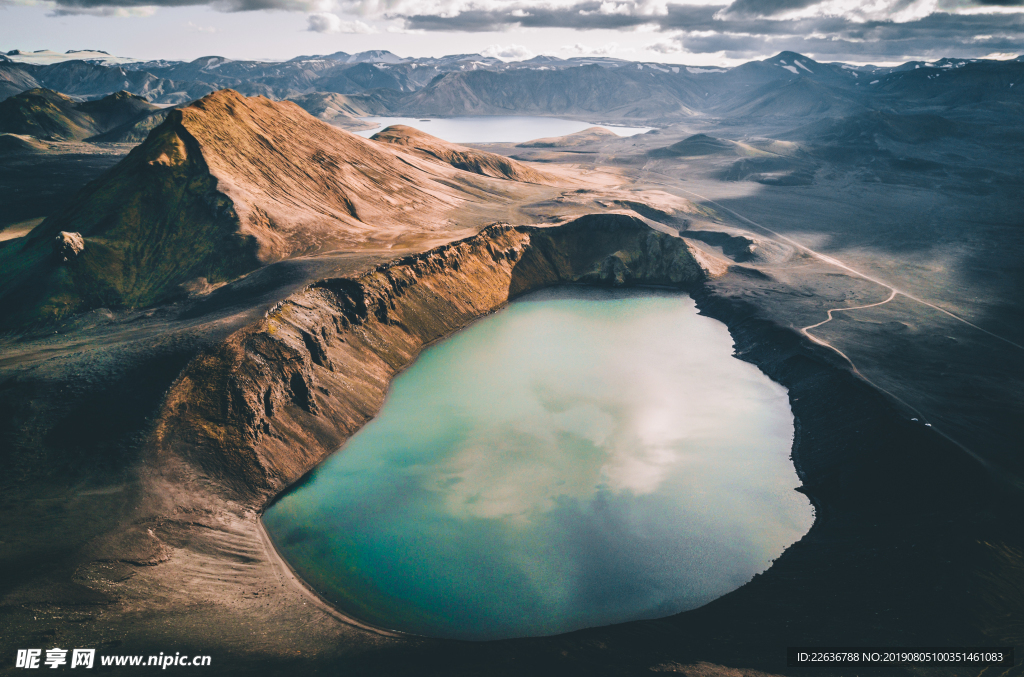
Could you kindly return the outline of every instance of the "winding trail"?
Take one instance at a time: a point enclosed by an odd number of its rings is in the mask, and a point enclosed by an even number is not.
[[[731,214],[737,218],[790,244],[818,259],[833,266],[840,268],[854,275],[879,285],[893,292],[892,296],[884,302],[858,307],[867,308],[889,302],[897,294],[938,311],[989,336],[997,339],[1023,351],[1024,347],[1016,342],[982,328],[959,316],[940,307],[894,287],[880,280],[855,269],[834,258],[813,250],[794,240],[748,218],[721,204],[706,197],[685,189],[676,187],[683,192],[690,194]],[[807,330],[821,325],[832,319],[830,309],[829,314],[829,320],[803,328],[801,331],[806,334]],[[849,358],[829,344],[823,343],[837,352],[849,361]],[[835,311],[854,310],[859,308],[836,308]]]
[[[845,359],[857,375],[867,380],[861,372],[856,367],[852,360],[840,350],[823,340],[816,337],[809,333],[809,330],[819,327],[833,320],[833,312],[844,312],[869,308],[880,306],[890,302],[899,294],[894,288],[888,297],[883,301],[865,305],[849,307],[827,309],[827,319],[815,324],[801,328],[800,331],[811,340],[822,345],[829,347]]]
[[[866,377],[849,357],[835,346],[811,334],[810,330],[823,325],[832,320],[834,312],[844,312],[880,306],[890,302],[899,295],[938,311],[958,321],[983,333],[1018,349],[1024,350],[1024,346],[980,327],[957,315],[933,304],[898,289],[883,281],[857,270],[834,258],[816,251],[780,233],[760,224],[709,198],[676,185],[662,184],[668,187],[687,193],[732,215],[738,219],[791,245],[819,260],[883,287],[891,293],[884,301],[860,306],[827,309],[828,319],[799,329],[812,342],[834,351],[849,365],[854,375],[874,388],[890,397],[908,410],[915,413],[922,423],[969,455],[990,471],[996,470],[991,463],[954,438],[930,424],[925,415],[904,400]],[[1024,482],[1016,478],[1009,481],[1019,488],[1024,488]],[[651,173],[646,166],[641,170]]]
[[[848,363],[852,372],[859,378],[901,404],[906,408],[916,414],[923,423],[928,420],[924,414],[901,398],[871,380],[860,371],[850,357],[835,346],[822,339],[811,334],[810,330],[823,325],[833,320],[833,313],[852,311],[880,306],[892,301],[900,292],[891,288],[891,293],[884,301],[858,306],[827,309],[827,319],[815,324],[800,328],[800,332],[813,342],[830,349],[836,353]],[[976,458],[981,459],[968,449],[951,438],[943,434],[943,436],[952,441]],[[929,427],[933,427],[930,423],[926,423]]]

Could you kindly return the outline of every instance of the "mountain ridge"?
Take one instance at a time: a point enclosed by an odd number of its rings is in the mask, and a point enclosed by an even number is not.
[[[540,171],[531,168],[517,161],[503,156],[450,143],[411,127],[400,125],[392,125],[370,138],[379,143],[392,144],[411,151],[421,157],[439,160],[462,170],[494,178],[537,184],[552,183],[555,179]]]
[[[14,247],[0,248],[0,302],[20,321],[54,320],[88,307],[138,308],[179,297],[186,287],[228,281],[274,261],[332,251],[388,248],[409,238],[444,239],[476,231],[465,223],[474,203],[501,204],[519,183],[513,175],[498,178],[465,171],[447,159],[408,152],[401,144],[370,141],[316,119],[291,102],[276,102],[223,89],[181,109],[176,109],[114,168],[84,188],[69,206],[46,219]],[[51,243],[64,232],[81,233],[85,249],[66,263],[54,262],[50,255]],[[432,145],[456,155],[464,149],[433,139]],[[542,177],[517,162],[522,177]],[[491,155],[472,150],[480,158]]]
[[[65,95],[44,88],[34,88],[0,101],[0,133],[22,134],[49,140],[80,140],[100,134],[113,128],[136,120],[158,110],[157,106],[150,104],[146,99],[123,91],[117,92],[96,101],[77,102]]]
[[[514,114],[573,115],[642,120],[677,119],[697,115],[736,117],[801,117],[823,113],[833,117],[899,105],[948,105],[968,107],[1021,98],[1008,85],[1024,81],[1022,60],[944,59],[885,67],[820,62],[792,51],[728,68],[702,68],[604,58],[538,58],[510,63],[472,53],[434,58],[405,58],[379,52],[300,57],[284,62],[240,61],[212,55],[187,62],[160,61],[106,64],[89,61],[67,61],[46,65],[0,61],[0,97],[40,85],[76,98],[95,98],[123,89],[161,104],[182,104],[223,88],[278,100],[330,93],[376,101],[375,114],[421,115]],[[787,104],[774,85],[794,87],[795,104]]]

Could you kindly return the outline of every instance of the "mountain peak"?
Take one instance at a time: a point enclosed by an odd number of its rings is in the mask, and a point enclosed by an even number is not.
[[[796,75],[816,73],[820,64],[812,59],[795,52],[789,51],[783,51],[773,57],[764,60],[762,63],[778,66],[791,72]]]
[[[362,52],[349,56],[346,60],[347,63],[382,63],[393,64],[403,62],[407,60],[392,53],[386,50],[372,50]]]
[[[220,65],[231,62],[233,60],[220,56],[203,56],[205,57],[200,57],[192,61],[191,64],[204,68],[208,68],[220,66]]]
[[[406,144],[373,142],[314,119],[294,102],[275,102],[263,97],[245,97],[233,90],[220,90],[167,114],[165,121],[111,171],[85,188],[68,207],[50,217],[22,242],[22,253],[46,262],[42,252],[60,231],[81,233],[87,244],[83,254],[63,269],[40,268],[13,281],[0,266],[0,305],[28,321],[53,318],[100,304],[116,307],[142,307],[173,298],[192,281],[225,282],[273,261],[340,249],[381,248],[426,237],[448,240],[474,230],[466,205],[476,204],[484,180],[491,196],[513,195],[523,187],[507,186],[510,181],[538,183],[541,173],[502,157],[456,146],[412,130],[394,135]]]
[[[799,53],[787,50],[779,53],[773,57],[768,60],[776,60],[783,59],[791,61],[795,59],[800,59],[808,61],[814,61],[809,58]]]
[[[210,93],[193,102],[189,107],[202,107],[202,103],[218,103],[236,101],[243,101],[247,98],[235,90],[230,88],[224,88]],[[260,96],[255,98],[265,98]]]
[[[103,97],[106,99],[117,101],[126,100],[140,99],[143,101],[148,101],[145,98],[131,93],[125,90],[120,90]]]

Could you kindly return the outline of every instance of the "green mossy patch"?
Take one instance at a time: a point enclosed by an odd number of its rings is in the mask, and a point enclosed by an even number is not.
[[[238,218],[229,199],[217,191],[216,181],[210,174],[198,145],[181,125],[180,114],[173,115],[144,142],[101,178],[85,186],[68,208],[48,218],[23,239],[21,246],[0,249],[0,302],[3,308],[0,327],[7,329],[42,322],[58,321],[73,313],[93,308],[132,309],[169,301],[182,294],[181,284],[201,276],[214,283],[233,279],[257,267],[256,242],[239,233]],[[85,241],[85,250],[71,262],[61,263],[51,256],[52,241],[62,231],[81,233]]]

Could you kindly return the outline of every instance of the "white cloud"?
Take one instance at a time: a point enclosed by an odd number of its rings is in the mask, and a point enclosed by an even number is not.
[[[635,51],[635,49],[620,46],[618,43],[612,42],[600,47],[592,47],[579,43],[568,45],[561,47],[559,51],[582,56],[609,56],[616,53],[626,53]]]
[[[984,6],[959,8],[955,10],[955,13],[964,15],[987,14],[1015,14],[1024,12],[1024,6],[1012,6],[982,5]]]
[[[904,23],[920,20],[938,11],[945,11],[948,2],[937,0],[827,0],[788,10],[770,10],[762,14],[755,0],[740,0],[717,14],[716,18],[726,20],[753,15],[768,16],[772,19],[781,21],[814,18],[840,18],[851,22],[860,23],[876,21],[890,21],[896,23]],[[766,3],[770,9],[776,3]]]
[[[308,31],[322,33],[368,34],[377,33],[377,29],[359,20],[345,21],[335,14],[327,12],[319,12],[308,15]]]
[[[218,31],[215,27],[211,26],[205,26],[197,24],[191,21],[187,21],[186,25],[189,30],[193,32],[208,33],[217,33]]]
[[[342,0],[342,6],[346,12],[363,17],[435,16],[452,18],[466,12],[501,12],[509,16],[523,17],[554,10],[574,9],[580,4],[580,0]],[[667,16],[669,5],[702,5],[707,3],[725,5],[729,0],[676,0],[671,3],[667,0],[603,0],[594,11],[584,10],[583,14],[614,15]]]
[[[82,7],[58,5],[50,2],[40,3],[40,5],[54,7],[49,16],[87,15],[89,16],[123,18],[146,17],[156,14],[158,6],[119,7],[107,6]]]
[[[308,16],[308,30],[313,32],[326,33],[331,33],[338,32],[341,21],[340,17],[327,13],[315,13]]]
[[[665,40],[654,43],[647,47],[648,50],[663,54],[667,54],[680,53],[684,51],[681,42],[677,39],[673,40]]]
[[[517,61],[531,58],[536,55],[531,50],[521,45],[511,45],[505,46],[494,44],[489,46],[480,52],[484,56],[493,57],[510,61]]]
[[[863,2],[856,0],[828,0],[793,13],[791,16],[781,14],[780,18],[829,17],[840,17],[853,22],[880,21],[891,21],[898,23],[919,20],[937,11],[937,0],[913,0],[908,3],[904,0],[870,0]]]
[[[645,0],[640,2],[627,1],[622,3],[607,1],[603,2],[596,10],[579,10],[579,14],[583,16],[600,15],[611,16],[615,15],[626,16],[664,16],[668,14],[668,2]]]

